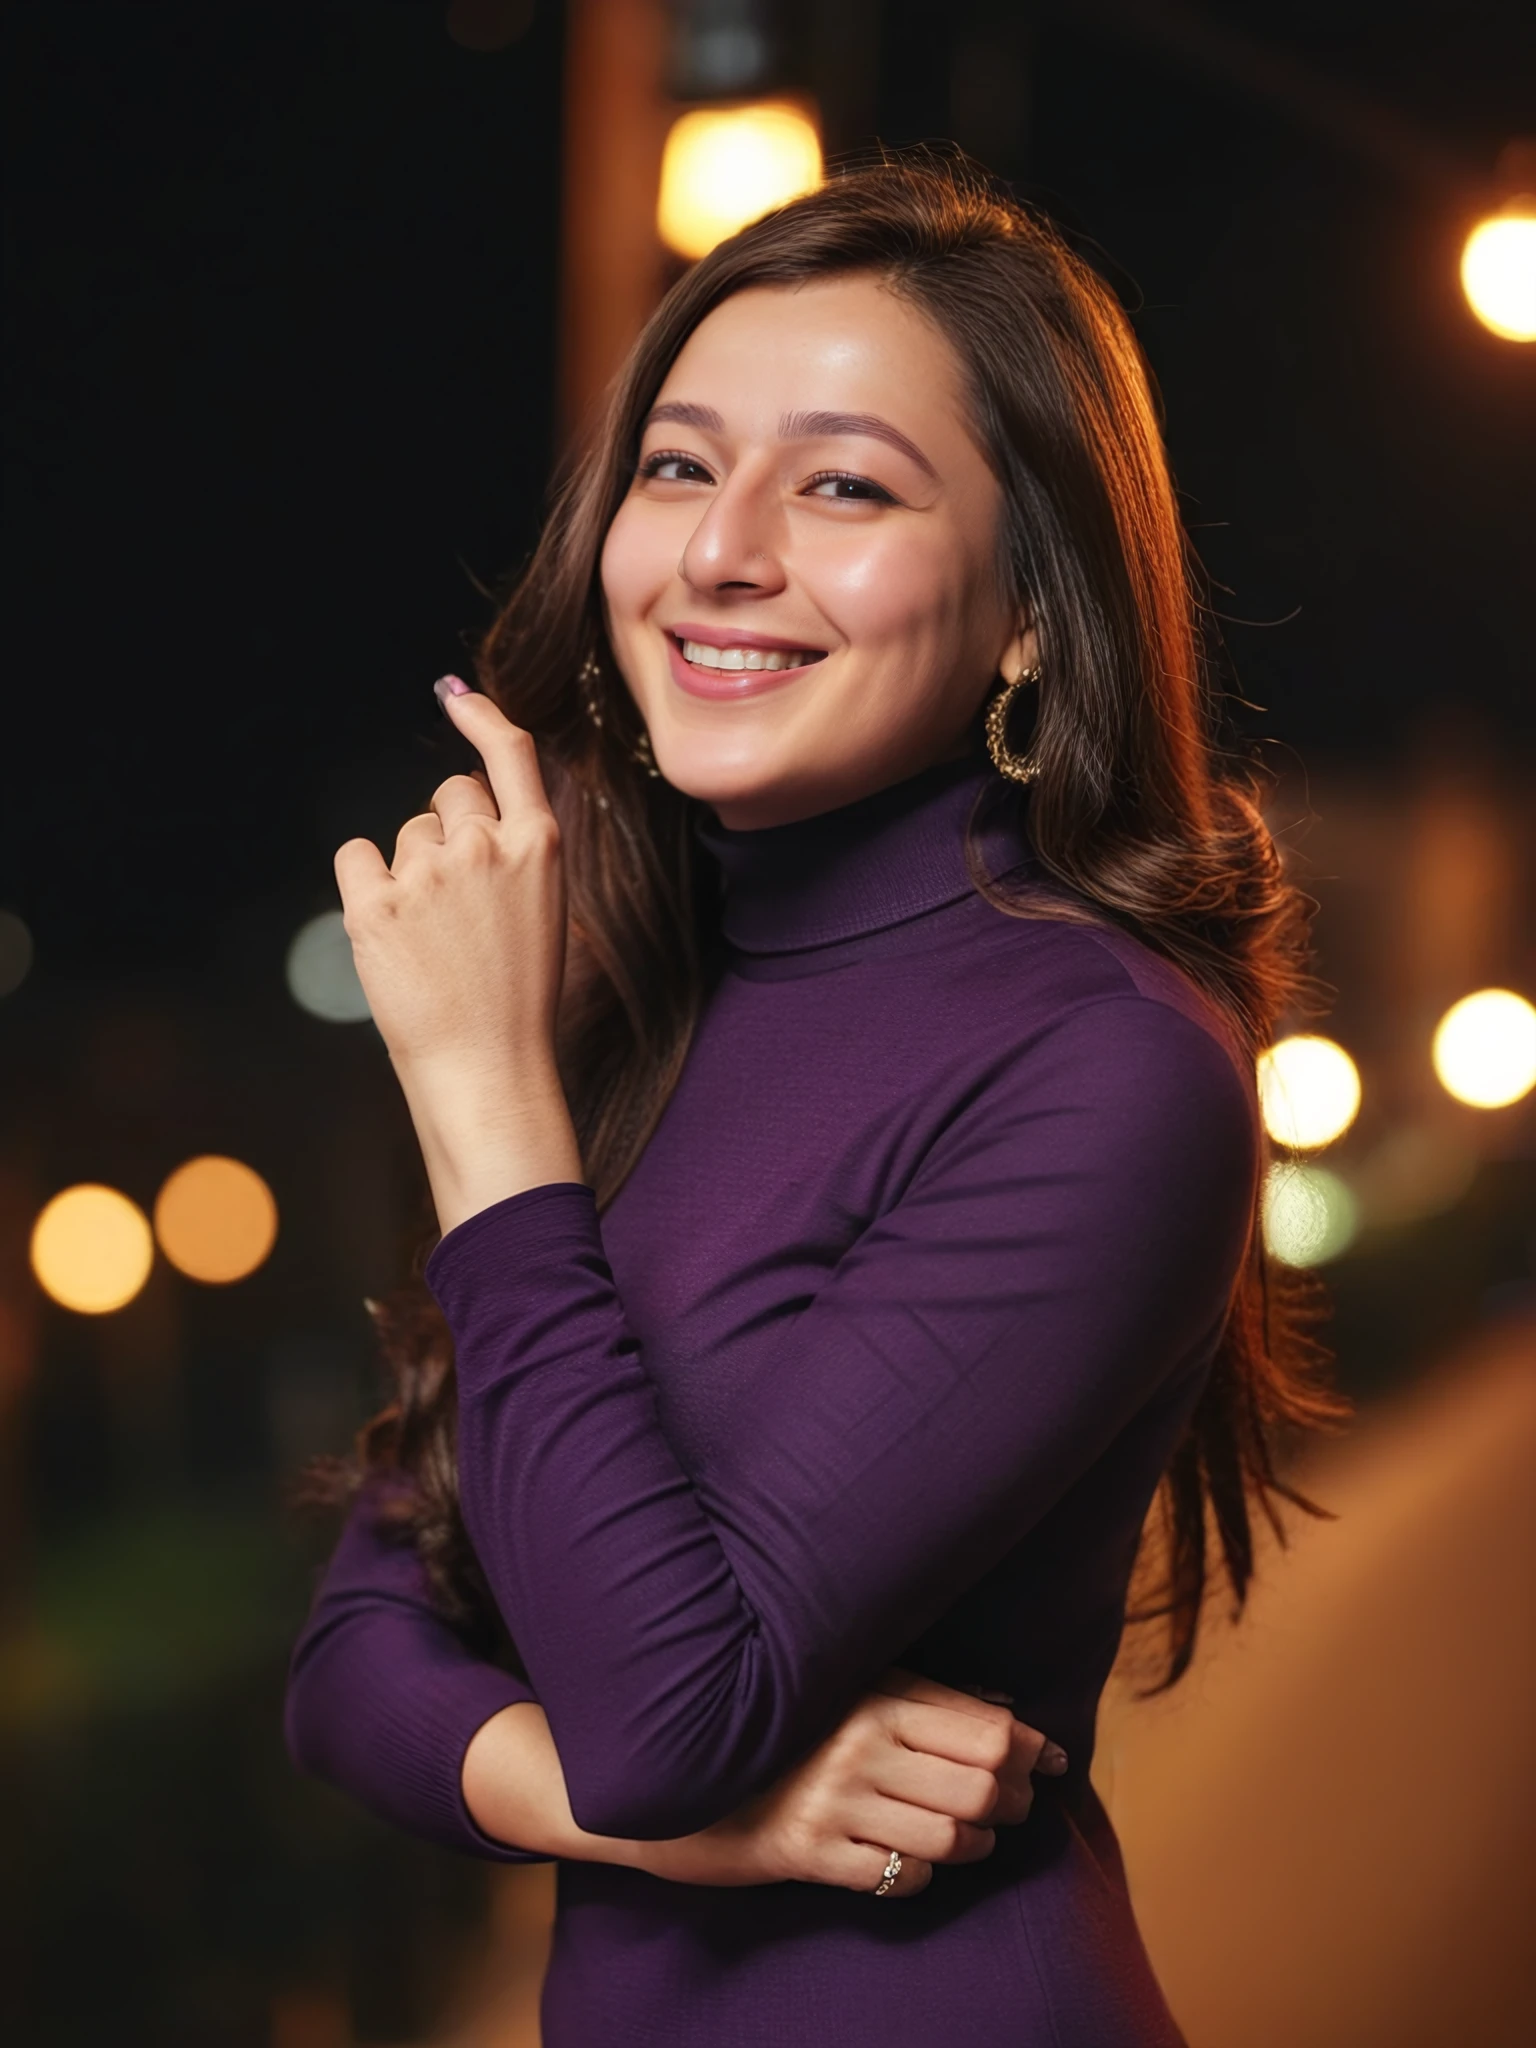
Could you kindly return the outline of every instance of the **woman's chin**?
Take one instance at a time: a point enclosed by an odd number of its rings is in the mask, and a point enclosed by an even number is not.
[[[754,753],[701,747],[683,742],[671,745],[652,734],[652,742],[658,767],[671,786],[715,809],[725,824],[756,822],[756,814],[782,804],[797,780],[791,764],[765,762],[760,749]]]

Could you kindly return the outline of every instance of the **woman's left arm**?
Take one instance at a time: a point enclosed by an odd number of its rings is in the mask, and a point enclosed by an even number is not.
[[[660,1839],[702,1830],[762,1791],[825,1736],[849,1702],[1033,1526],[1162,1385],[1209,1354],[1246,1243],[1257,1157],[1250,1095],[1217,1040],[1173,1009],[1129,993],[1070,1011],[1031,1045],[945,1129],[896,1205],[851,1247],[734,1411],[729,1440],[694,1480],[677,1461],[606,1261],[592,1192],[550,1155],[503,1138],[540,1125],[510,1109],[493,1113],[485,1145],[440,1088],[423,1139],[438,1146],[449,1229],[427,1271],[457,1340],[462,1508],[470,1535],[548,1717],[577,1823],[595,1834]],[[391,951],[389,913],[350,919],[364,979],[419,1123],[422,1067],[392,1029],[391,974],[423,1009],[422,973],[450,968],[426,935],[414,957],[406,933],[449,930],[464,960],[494,921],[495,882],[450,915],[452,875],[476,875],[451,826],[430,861],[447,879],[402,892],[437,907],[435,919],[400,905]],[[522,796],[500,758],[495,709],[477,698],[473,730],[504,812]],[[471,1073],[484,1092],[495,1062],[473,1057],[434,1070]],[[481,1198],[457,1215],[461,1186]]]

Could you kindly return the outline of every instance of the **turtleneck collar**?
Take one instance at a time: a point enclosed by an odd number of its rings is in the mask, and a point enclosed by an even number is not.
[[[851,803],[787,824],[744,830],[725,827],[708,811],[694,829],[723,872],[723,936],[737,949],[748,954],[778,954],[818,947],[873,933],[968,896],[974,891],[963,848],[976,799],[986,786],[1000,783],[982,745],[972,745],[963,756],[941,761]],[[1017,806],[986,805],[994,822],[978,819],[977,836],[988,871],[998,875],[1027,857]]]

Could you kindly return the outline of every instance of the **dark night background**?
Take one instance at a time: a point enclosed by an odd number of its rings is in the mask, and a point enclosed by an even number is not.
[[[430,2024],[477,1913],[479,1874],[388,1835],[289,1773],[275,1735],[283,1662],[317,1540],[279,1533],[278,1485],[308,1449],[339,1445],[372,1398],[362,1294],[388,1286],[416,1215],[414,1158],[376,1038],[306,1018],[285,994],[282,955],[296,926],[333,902],[331,851],[354,832],[387,839],[445,772],[429,687],[489,616],[486,593],[530,548],[555,443],[562,13],[546,0],[503,52],[458,47],[434,4],[13,4],[6,9],[5,722],[0,747],[0,900],[31,927],[38,964],[0,1011],[0,1162],[11,1281],[34,1207],[72,1179],[106,1179],[143,1201],[189,1151],[233,1151],[276,1189],[285,1227],[272,1261],[241,1288],[197,1291],[159,1271],[139,1303],[103,1322],[35,1303],[30,1383],[6,1389],[3,1702],[10,1733],[5,1923],[25,1952],[3,1975],[29,2043],[265,2044],[283,1986],[343,1985],[360,2039],[403,2041]],[[1455,260],[1502,145],[1533,124],[1536,14],[1516,0],[1213,6],[1205,16],[1391,112],[1466,184],[1414,176],[1233,85],[1144,30],[1146,9],[1013,7],[868,3],[867,128],[832,143],[959,138],[1104,252],[1157,371],[1188,520],[1213,579],[1244,734],[1265,737],[1292,776],[1383,781],[1444,750],[1528,788],[1535,748],[1530,498],[1536,442],[1532,352],[1485,333],[1461,300]],[[1528,1157],[1472,1206],[1442,1324],[1529,1275]],[[1338,1273],[1343,1377],[1366,1392],[1390,1377],[1373,1305],[1401,1288],[1401,1265]],[[1347,960],[1324,960],[1347,1005]]]
[[[204,962],[233,917],[320,887],[336,835],[375,821],[366,769],[430,732],[428,686],[487,613],[475,588],[514,567],[532,539],[553,441],[561,20],[548,5],[510,51],[483,55],[452,44],[433,5],[13,6],[8,10],[7,648],[12,694],[4,814],[6,878],[58,974],[132,973]],[[1111,255],[1158,374],[1189,519],[1230,615],[1227,639],[1262,728],[1305,756],[1391,753],[1446,704],[1499,744],[1536,738],[1528,675],[1532,363],[1468,317],[1454,273],[1465,195],[1415,191],[1286,116],[1198,76],[1166,52],[1067,10],[1019,41],[1017,90],[983,111],[1011,140],[1008,172]],[[1412,116],[1478,178],[1530,115],[1536,27],[1515,0],[1449,6],[1223,6],[1220,15]],[[988,9],[895,3],[880,24],[877,129],[892,144],[952,134],[946,41],[989,34]]]

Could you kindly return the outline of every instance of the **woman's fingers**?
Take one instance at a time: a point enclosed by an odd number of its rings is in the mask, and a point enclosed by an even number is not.
[[[1067,1761],[1058,1747],[1004,1709],[992,1707],[978,1713],[979,1702],[941,1706],[911,1697],[889,1697],[882,1711],[891,1742],[879,1767],[883,1786],[894,1794],[969,1820],[1015,1826],[1028,1817],[1034,1799],[1033,1771],[1059,1776]]]
[[[1050,1776],[1062,1776],[1069,1767],[1068,1756],[1060,1746],[1026,1723],[1015,1720],[1013,1724],[1013,1743],[1009,1766],[1013,1770]]]
[[[468,774],[451,776],[439,786],[432,796],[429,808],[441,822],[444,834],[452,832],[457,825],[470,818],[498,820],[499,812],[487,782],[480,777]]]
[[[1027,1779],[1023,1788],[1023,1807],[1019,1811],[1020,1788],[989,1768],[958,1764],[943,1757],[916,1751],[898,1743],[891,1745],[876,1767],[872,1781],[878,1790],[891,1798],[975,1825],[989,1827],[999,1820],[1010,1823],[1023,1818],[1029,1804]]]
[[[986,1717],[912,1700],[892,1701],[886,1711],[886,1725],[897,1740],[912,1749],[957,1763],[993,1771],[1001,1769],[1014,1754],[1014,1729],[1021,1728],[1004,1709],[989,1709]]]
[[[850,1808],[848,1833],[858,1840],[880,1843],[935,1864],[971,1863],[986,1858],[996,1844],[993,1830],[901,1800],[871,1792]]]
[[[990,1748],[1002,1749],[996,1768],[1026,1775],[1035,1771],[1048,1776],[1060,1776],[1069,1768],[1066,1753],[1043,1733],[1015,1717],[1008,1707],[893,1667],[883,1676],[878,1689],[899,1704],[889,1710],[901,1739],[957,1761],[986,1764]],[[991,1737],[977,1737],[978,1726],[994,1731]]]
[[[397,874],[403,863],[425,848],[441,847],[444,842],[444,831],[442,820],[431,811],[408,818],[397,833],[391,872]]]
[[[488,696],[464,688],[457,692],[439,687],[439,696],[449,720],[479,752],[485,764],[492,794],[502,819],[512,821],[531,811],[548,812],[549,806],[531,733],[510,723]],[[459,679],[444,678],[445,684]]]
[[[333,867],[345,910],[351,904],[355,904],[371,891],[391,880],[390,871],[377,846],[367,839],[357,838],[342,844],[334,858]]]

